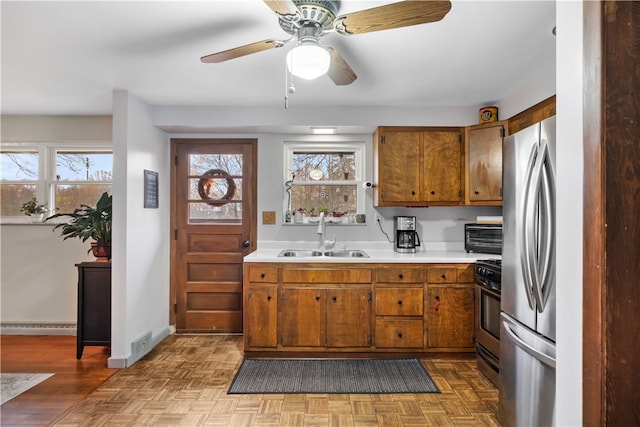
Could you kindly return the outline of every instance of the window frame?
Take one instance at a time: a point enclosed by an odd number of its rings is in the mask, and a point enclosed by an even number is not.
[[[51,208],[55,208],[54,204],[55,198],[55,189],[57,185],[79,185],[97,183],[113,186],[113,175],[110,181],[62,180],[56,180],[56,157],[59,152],[90,152],[111,154],[113,163],[113,147],[111,142],[105,141],[53,142],[55,141],[39,142],[30,141],[20,142],[4,142],[0,143],[0,152],[37,152],[39,157],[38,166],[38,180],[19,180],[2,182],[2,184],[10,183],[36,186],[35,195],[39,203],[44,204]],[[33,219],[25,215],[0,216],[0,224],[33,224]],[[65,220],[64,219],[50,221],[51,225]]]
[[[366,193],[362,184],[365,180],[365,141],[285,141],[283,145],[284,149],[283,174],[283,184],[291,179],[293,168],[293,159],[294,153],[323,153],[353,152],[355,157],[355,176],[353,181],[317,181],[319,182],[306,181],[302,184],[298,183],[294,180],[293,185],[337,185],[351,186],[356,185],[356,214],[364,213]],[[288,200],[285,186],[283,186],[283,212],[287,212],[288,208]],[[294,226],[293,218],[288,222],[283,214],[283,224]],[[341,223],[347,225],[362,225],[354,223]],[[315,225],[305,221],[303,225]],[[297,223],[295,225],[302,225]]]

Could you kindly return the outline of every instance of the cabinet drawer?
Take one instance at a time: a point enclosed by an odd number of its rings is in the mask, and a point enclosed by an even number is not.
[[[428,271],[428,283],[455,283],[457,280],[457,266],[440,266],[438,267],[429,267],[427,271]]]
[[[457,266],[457,283],[474,283],[475,279],[475,264],[461,264]]]
[[[249,281],[254,282],[277,283],[278,273],[278,267],[249,267]]]
[[[423,288],[380,287],[376,289],[376,309],[376,315],[388,315],[423,316]]]
[[[375,346],[379,348],[424,348],[423,320],[394,319],[392,320],[383,319],[376,319]]]
[[[370,284],[372,280],[372,273],[371,269],[361,268],[339,269],[323,269],[319,268],[315,269],[294,269],[288,268],[283,271],[283,283],[366,283]]]
[[[376,273],[377,283],[420,283],[424,282],[424,268],[408,267],[385,267],[377,269]]]

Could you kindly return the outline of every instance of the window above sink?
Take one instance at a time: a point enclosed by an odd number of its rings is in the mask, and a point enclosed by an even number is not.
[[[356,224],[356,215],[364,212],[365,190],[362,185],[364,181],[364,142],[285,142],[284,147],[285,156],[284,175],[285,188],[283,206],[285,224],[318,224],[318,215],[324,211],[327,224]]]

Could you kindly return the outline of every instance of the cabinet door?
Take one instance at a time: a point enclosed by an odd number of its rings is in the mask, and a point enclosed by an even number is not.
[[[501,202],[502,198],[502,143],[504,132],[504,128],[502,124],[493,126],[484,125],[480,127],[471,128],[468,133],[468,148],[467,152],[468,164],[468,200],[470,203],[477,202]]]
[[[277,347],[277,316],[278,310],[277,285],[256,285],[250,284],[244,309],[245,311],[245,333],[248,347]]]
[[[377,159],[378,157],[378,176],[377,189],[379,196],[378,205],[382,206],[389,205],[396,205],[400,202],[419,202],[421,197],[420,165],[421,153],[420,132],[404,131],[386,131],[379,135]]]
[[[325,290],[316,288],[306,288],[286,287],[281,290],[281,346],[294,347],[324,347],[326,343],[325,315],[326,309]]]
[[[353,288],[349,289],[327,289],[327,311],[326,315],[327,331],[327,347],[369,347],[371,344],[371,293],[369,289],[359,288]]]
[[[456,285],[440,285],[428,284],[427,307],[428,347],[435,348],[461,349],[474,347],[474,289],[472,284]]]
[[[422,133],[424,148],[423,177],[423,200],[430,202],[449,202],[453,204],[462,204],[463,200],[462,171],[463,150],[462,135],[459,130],[447,130],[445,131],[430,131]]]

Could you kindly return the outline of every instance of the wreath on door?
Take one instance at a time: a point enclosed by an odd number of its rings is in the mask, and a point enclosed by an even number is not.
[[[210,169],[202,175],[198,183],[198,193],[202,200],[206,203],[213,206],[221,206],[227,203],[234,196],[236,189],[236,185],[233,179],[229,173],[220,169]],[[227,181],[227,190],[223,197],[219,199],[215,199],[210,196],[211,187],[212,187],[215,179],[220,179],[221,177]]]

